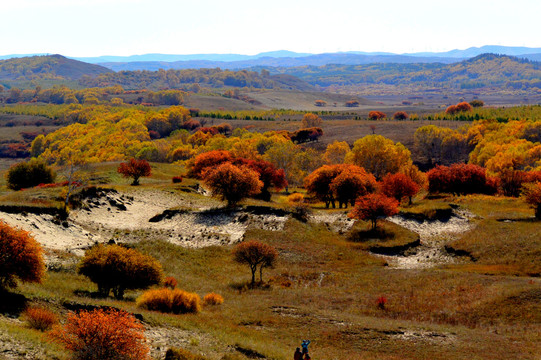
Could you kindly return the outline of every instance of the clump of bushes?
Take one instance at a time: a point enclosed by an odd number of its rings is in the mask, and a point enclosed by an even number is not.
[[[155,289],[144,292],[137,300],[137,305],[142,308],[149,310],[167,313],[181,314],[184,313],[196,313],[201,311],[201,299],[197,294],[188,292],[178,289],[160,288],[162,289]]]
[[[82,311],[76,314],[72,313],[68,316],[66,324],[62,326],[55,326],[49,335],[52,340],[61,344],[73,353],[73,359],[82,360],[107,359],[138,360],[150,360],[149,351],[143,331],[144,327],[132,315],[120,310],[113,309],[105,310],[100,309],[92,311]]]
[[[8,171],[6,176],[7,180],[8,188],[15,190],[20,190],[20,189],[33,187],[42,184],[54,183],[56,176],[55,172],[43,162],[36,159],[31,159],[30,161],[18,163],[12,166]]]
[[[203,299],[203,303],[206,305],[219,305],[223,303],[224,302],[224,298],[220,295],[216,293],[212,292],[205,295]]]
[[[181,176],[175,176],[172,178],[172,182],[176,184],[177,183],[181,183],[183,179]]]
[[[117,299],[123,299],[125,289],[144,289],[156,284],[161,283],[163,276],[161,264],[151,256],[145,255],[133,249],[129,249],[118,245],[97,245],[86,252],[84,257],[80,263],[78,268],[78,272],[87,277],[93,282],[97,284],[99,293],[103,296],[107,296],[112,291]]]
[[[37,330],[44,331],[49,329],[59,321],[57,315],[47,309],[40,307],[31,307],[26,309],[23,316],[29,326],[30,327]]]
[[[497,179],[486,176],[486,169],[477,165],[469,164],[455,164],[449,167],[445,166],[438,166],[427,173],[428,181],[428,189],[430,193],[477,194],[493,194],[497,192],[498,188],[498,183]]]
[[[0,292],[8,288],[12,288],[17,285],[16,280],[20,280],[24,282],[41,282],[45,272],[45,264],[41,247],[37,241],[26,231],[12,227],[0,220]]]

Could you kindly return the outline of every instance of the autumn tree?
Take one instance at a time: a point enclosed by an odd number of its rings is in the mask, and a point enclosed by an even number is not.
[[[317,127],[321,127],[322,121],[320,117],[315,114],[311,113],[305,113],[303,117],[301,123],[301,129]]]
[[[132,158],[126,163],[121,163],[117,170],[123,177],[128,178],[133,178],[133,181],[131,185],[135,186],[139,185],[139,181],[140,177],[147,177],[151,176],[151,167],[147,160],[142,159],[138,160]]]
[[[345,106],[348,107],[358,107],[360,103],[359,102],[358,100],[348,100],[347,102],[346,100]]]
[[[484,102],[482,100],[478,100],[476,99],[469,102],[469,103],[473,108],[482,107],[484,106]]]
[[[394,174],[388,174],[383,178],[381,186],[381,190],[383,194],[389,197],[396,199],[400,203],[404,197],[408,197],[410,205],[412,202],[412,197],[416,195],[420,189],[420,186],[410,178],[404,174],[400,173]]]
[[[253,288],[255,284],[255,274],[259,266],[260,282],[262,282],[262,272],[264,267],[273,267],[278,257],[278,253],[275,248],[267,244],[256,241],[248,241],[238,244],[233,250],[233,256],[235,261],[241,264],[247,264],[250,268],[252,276],[251,285]]]
[[[304,185],[308,193],[325,202],[326,208],[331,205],[335,209],[335,201],[338,200],[340,208],[350,202],[353,203],[356,198],[367,193],[374,191],[376,187],[376,182],[374,177],[363,169],[357,166],[348,164],[340,165],[325,165],[317,169],[304,179]]]
[[[427,174],[429,184],[428,188],[431,193],[445,192],[457,194],[471,194],[480,193],[491,194],[495,193],[497,189],[495,187],[496,183],[486,175],[486,169],[477,165],[471,164],[454,164],[450,167],[444,166],[438,166],[430,170]]]
[[[342,171],[331,181],[330,188],[334,197],[339,203],[339,209],[344,205],[346,209],[349,203],[354,206],[356,198],[374,192],[377,187],[376,178],[371,174],[367,173],[364,169],[354,165],[342,165]]]
[[[203,173],[206,169],[211,168],[215,168],[219,165],[223,163],[232,161],[233,157],[229,151],[223,150],[215,150],[206,152],[197,155],[193,161],[193,163],[189,164],[189,175],[198,178],[202,178]]]
[[[162,281],[163,273],[161,265],[157,260],[150,256],[141,253],[133,249],[129,249],[118,245],[97,245],[85,252],[85,256],[81,261],[78,267],[78,273],[82,274],[98,285],[98,292],[103,296],[107,296],[112,289],[116,299],[122,299],[126,289],[144,289],[149,287]]]
[[[315,106],[321,107],[325,107],[327,103],[323,100],[315,100]]]
[[[393,119],[398,120],[405,120],[409,118],[409,116],[406,112],[402,111],[398,111],[393,114]]]
[[[380,120],[386,118],[387,116],[386,114],[380,111],[370,111],[368,115],[368,118],[371,120]]]
[[[259,180],[259,174],[255,171],[246,166],[237,167],[229,162],[226,162],[212,169],[210,169],[203,174],[203,181],[205,186],[209,188],[213,195],[220,197],[223,200],[227,201],[228,206],[232,206],[236,204],[241,200],[246,197],[252,196],[260,193],[264,184]]]
[[[344,163],[346,154],[350,151],[350,146],[345,141],[341,142],[336,140],[334,142],[328,145],[325,152],[323,156],[325,161],[329,165],[339,164]]]
[[[375,230],[377,225],[377,219],[381,217],[386,217],[394,215],[398,213],[398,201],[394,199],[381,194],[369,194],[362,197],[358,198],[353,209],[348,215],[351,218],[359,220],[371,220],[372,230]]]
[[[536,219],[541,220],[541,182],[537,181],[539,182],[525,184],[523,188],[523,196],[525,201],[535,209],[535,215]]]
[[[354,164],[363,168],[374,175],[379,181],[388,173],[396,173],[403,167],[412,163],[410,151],[399,142],[395,143],[391,140],[379,135],[369,135],[355,141],[351,152],[346,155],[346,162]]]
[[[26,231],[12,227],[0,220],[0,291],[17,286],[17,279],[24,282],[41,282],[45,272],[45,265],[42,250],[37,241]]]
[[[69,313],[65,325],[55,327],[48,335],[52,340],[61,344],[73,353],[73,359],[82,360],[106,359],[111,360],[115,359],[130,360],[150,360],[148,347],[144,333],[144,326],[132,315],[124,311],[111,308],[107,310],[99,309],[91,311],[82,311],[78,313]]]

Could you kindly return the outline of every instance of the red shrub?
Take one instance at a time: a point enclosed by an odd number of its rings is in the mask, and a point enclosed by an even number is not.
[[[397,111],[399,112],[395,112],[393,116],[393,119],[398,120],[405,120],[409,118],[409,116],[406,112],[402,111]]]
[[[26,309],[23,315],[26,321],[31,328],[43,331],[47,330],[58,322],[58,318],[55,314],[48,310],[44,308],[38,307],[33,307]]]
[[[477,193],[484,194],[495,192],[494,186],[497,186],[497,181],[486,177],[486,168],[471,164],[455,164],[449,167],[445,166],[438,166],[427,173],[429,184],[429,192],[434,193],[443,192],[457,194],[473,194]]]
[[[219,305],[223,303],[224,302],[224,298],[220,295],[213,292],[212,293],[206,294],[203,299],[203,303],[206,305]]]
[[[67,323],[63,326],[56,327],[48,334],[53,340],[63,345],[69,350],[73,352],[73,358],[79,360],[110,359],[139,360],[150,360],[149,351],[143,331],[144,327],[131,315],[123,311],[113,309],[107,310],[98,309],[93,311],[82,311],[77,314],[72,313],[68,316]]]
[[[386,118],[387,115],[385,113],[378,111],[370,111],[368,115],[368,118],[371,120],[380,120]]]
[[[164,281],[164,287],[172,289],[176,288],[178,284],[178,282],[174,277],[168,276],[170,277],[166,277]]]
[[[421,187],[416,183],[409,177],[407,175],[400,173],[396,174],[389,174],[384,177],[382,181],[381,190],[385,195],[394,198],[400,202],[404,197],[408,197],[411,204],[411,198],[417,194]]]
[[[181,183],[183,179],[181,176],[175,176],[172,178],[172,182],[175,183]]]
[[[387,298],[385,296],[381,296],[376,300],[376,304],[379,309],[384,310],[387,303]]]

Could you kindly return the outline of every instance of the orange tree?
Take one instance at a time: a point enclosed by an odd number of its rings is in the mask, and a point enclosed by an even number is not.
[[[348,215],[351,218],[359,220],[370,220],[372,225],[372,230],[376,229],[377,223],[377,219],[381,217],[385,217],[394,215],[398,213],[398,201],[394,199],[381,194],[368,194],[357,199],[354,207]]]
[[[151,169],[150,164],[145,159],[139,160],[132,158],[126,163],[121,163],[117,170],[121,174],[126,178],[133,178],[133,181],[131,185],[139,185],[139,177],[147,177],[151,176]]]
[[[149,348],[146,342],[143,325],[138,322],[134,316],[123,311],[114,309],[105,310],[98,309],[91,311],[83,311],[69,314],[65,325],[54,327],[48,335],[52,340],[61,344],[73,353],[73,359],[82,360],[105,359],[142,360],[150,360],[149,353]]]
[[[237,167],[229,162],[226,162],[213,169],[208,169],[203,175],[203,182],[211,191],[214,195],[219,197],[223,200],[227,201],[229,207],[236,204],[241,200],[246,197],[252,196],[260,193],[264,183],[259,180],[259,174],[255,171],[246,166]]]
[[[524,200],[529,204],[535,209],[535,217],[541,221],[541,183],[539,181],[535,183],[531,183],[524,185],[523,192]]]
[[[262,281],[262,272],[264,267],[273,267],[278,257],[278,253],[274,247],[257,241],[249,241],[238,244],[233,250],[234,261],[243,264],[247,264],[250,268],[252,276],[251,284],[252,288],[255,284],[255,274],[259,265],[260,281]]]
[[[404,174],[400,173],[394,174],[389,174],[384,177],[382,181],[381,188],[382,193],[387,196],[395,199],[399,202],[405,197],[409,197],[409,203],[411,204],[413,196],[420,190],[420,186],[411,179],[411,178]]]
[[[116,245],[99,245],[92,248],[86,252],[78,267],[78,272],[87,277],[93,282],[97,284],[99,293],[103,296],[107,296],[112,289],[116,299],[123,299],[125,289],[145,289],[152,285],[161,283],[163,276],[161,264],[151,256],[145,255],[133,249],[129,249]]]
[[[16,286],[16,280],[18,279],[24,282],[41,282],[45,272],[45,266],[41,247],[35,239],[26,231],[14,228],[1,221],[0,222],[0,290]]]

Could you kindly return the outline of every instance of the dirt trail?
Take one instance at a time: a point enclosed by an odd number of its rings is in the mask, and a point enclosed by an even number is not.
[[[421,221],[411,219],[407,219],[399,215],[388,218],[388,220],[419,234],[421,245],[411,250],[403,256],[390,256],[382,255],[387,261],[391,267],[401,269],[409,269],[428,268],[443,264],[457,262],[456,258],[448,253],[444,248],[446,244],[455,239],[456,235],[465,232],[472,228],[473,224],[469,220],[474,216],[465,210],[455,209],[449,220],[445,221],[436,220],[430,221],[429,220]]]

